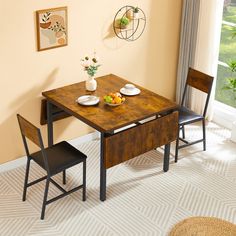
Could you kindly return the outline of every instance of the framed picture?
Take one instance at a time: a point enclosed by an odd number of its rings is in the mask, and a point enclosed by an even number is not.
[[[58,8],[54,8],[36,11],[37,36],[37,45],[38,51],[40,51],[53,48],[65,46],[67,45],[68,38],[67,29],[67,7],[60,7]]]

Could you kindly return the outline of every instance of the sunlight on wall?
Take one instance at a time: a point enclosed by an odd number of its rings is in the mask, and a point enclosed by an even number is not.
[[[85,80],[87,77],[80,65],[80,60],[85,54],[90,53],[95,49],[100,58],[102,65],[99,69],[97,76],[113,73],[146,87],[167,97],[173,99],[175,94],[175,80],[178,49],[181,8],[182,0],[143,0],[111,1],[107,0],[95,1],[90,0],[66,1],[32,1],[28,0],[20,1],[9,0],[4,2],[0,7],[1,49],[0,59],[1,69],[1,79],[0,136],[1,145],[0,158],[0,164],[24,155],[23,147],[16,118],[16,113],[20,113],[39,127],[41,93],[46,90]],[[53,7],[68,6],[68,46],[44,51],[37,53],[36,46],[35,11]],[[111,26],[116,11],[125,4],[139,6],[143,9],[147,17],[147,26],[142,36],[136,42],[127,42],[114,37]],[[55,123],[55,141],[76,138],[93,130],[76,119],[69,118]],[[46,142],[46,129],[44,125],[42,132]]]

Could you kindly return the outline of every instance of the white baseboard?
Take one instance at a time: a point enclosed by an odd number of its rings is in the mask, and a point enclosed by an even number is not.
[[[10,161],[0,165],[0,173],[3,172],[5,172],[14,169],[18,167],[23,166],[25,165],[27,160],[26,156],[24,156],[12,161]],[[100,137],[100,133],[96,131],[92,133],[73,139],[68,141],[71,145],[77,145],[94,140],[101,138]]]
[[[236,119],[236,109],[226,105],[219,102],[215,101],[214,111],[213,122],[214,122],[226,128],[231,129],[232,129],[232,124]]]
[[[0,173],[3,172],[11,170],[26,164],[27,159],[26,156],[22,156],[24,157],[21,157],[15,160],[11,161],[5,163],[0,165]]]
[[[100,133],[97,131],[95,131],[95,132],[87,134],[83,136],[76,138],[73,139],[68,141],[71,145],[77,145],[87,142],[101,138],[100,137]]]

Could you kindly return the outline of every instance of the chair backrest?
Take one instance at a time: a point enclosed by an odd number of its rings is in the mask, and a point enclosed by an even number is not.
[[[191,68],[189,68],[189,69],[186,82],[182,99],[181,104],[182,105],[184,104],[187,88],[189,86],[199,90],[207,94],[203,115],[205,117],[208,105],[212,87],[213,83],[214,77],[211,76],[204,73]]]
[[[27,138],[39,147],[40,147],[44,161],[47,171],[49,171],[47,158],[45,153],[44,148],[43,142],[41,134],[40,129],[35,126],[23,117],[21,115],[17,114],[17,117],[20,128],[23,141],[26,153],[29,158],[30,156],[28,145],[26,139]]]
[[[41,148],[40,136],[40,132],[39,128],[38,128],[21,116],[22,115],[17,114],[17,117],[19,124],[21,132],[22,135],[26,137],[34,143]]]

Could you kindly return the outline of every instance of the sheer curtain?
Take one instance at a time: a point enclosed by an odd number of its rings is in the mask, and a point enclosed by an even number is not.
[[[200,7],[199,20],[198,27],[196,48],[194,64],[194,68],[207,74],[214,76],[215,80],[212,90],[211,99],[209,103],[207,118],[209,120],[211,120],[213,115],[213,105],[215,89],[215,84],[217,72],[217,67],[219,50],[221,29],[221,25],[223,10],[223,6],[224,0],[201,0]],[[205,99],[205,95],[195,90],[192,90],[191,99],[191,109],[198,113],[202,113],[204,105]]]
[[[179,56],[178,65],[177,77],[176,92],[176,101],[180,103],[184,88],[187,74],[189,67],[194,67],[194,63],[196,47],[198,28],[198,20],[199,16],[200,2],[202,0],[183,0],[182,15],[181,29],[180,42]],[[187,104],[189,99],[189,94],[187,94],[187,100],[186,98]]]

